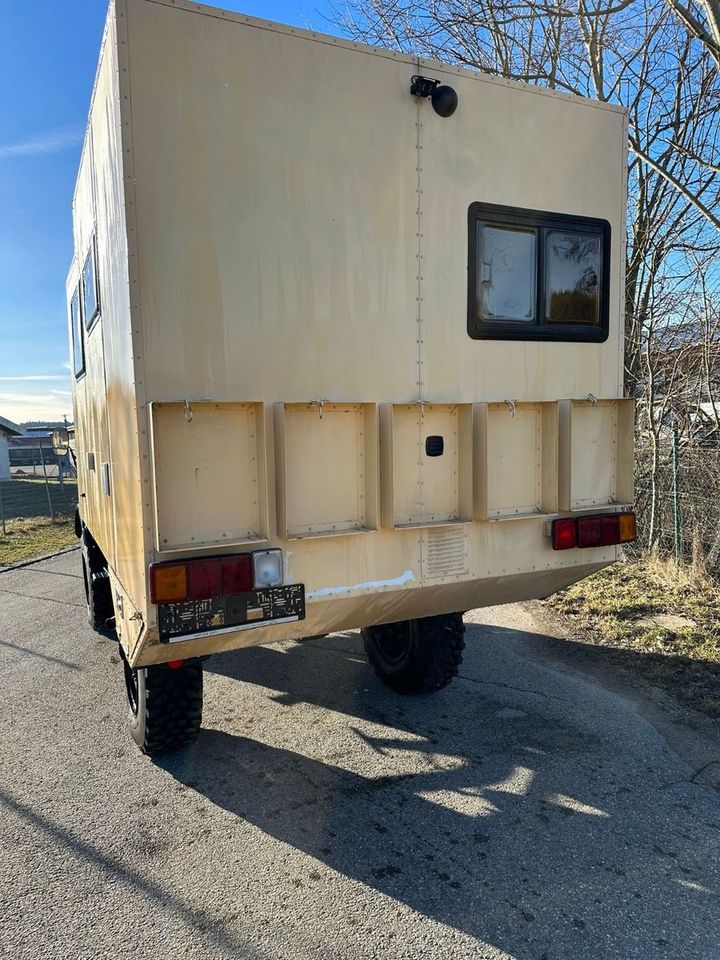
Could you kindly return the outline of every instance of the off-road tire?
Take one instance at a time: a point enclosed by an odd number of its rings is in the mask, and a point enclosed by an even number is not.
[[[123,657],[125,680],[129,709],[129,724],[131,735],[143,753],[153,756],[178,750],[194,740],[201,726],[203,702],[203,676],[202,661],[195,659],[186,661],[179,667],[164,664],[135,669],[129,666]]]
[[[114,612],[110,582],[102,553],[95,544],[84,541],[81,546],[82,563],[87,609],[88,622],[94,630],[105,636],[112,636],[114,632],[113,624]]]
[[[378,676],[388,686],[401,694],[417,694],[434,692],[448,685],[458,671],[464,647],[464,626],[461,614],[456,613],[369,627],[361,631],[368,660]]]

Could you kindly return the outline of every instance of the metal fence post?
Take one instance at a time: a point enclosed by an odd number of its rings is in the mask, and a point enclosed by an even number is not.
[[[2,490],[2,485],[0,482],[0,522],[2,526],[3,536],[7,536],[5,520],[4,508]]]
[[[681,515],[679,489],[680,485],[679,462],[679,436],[677,426],[672,429],[672,470],[673,512],[674,549],[676,563],[680,562],[682,553],[681,530]]]
[[[54,514],[46,468],[44,456],[42,448],[42,444],[40,441],[39,448],[46,490],[50,515],[51,519],[54,520]]]

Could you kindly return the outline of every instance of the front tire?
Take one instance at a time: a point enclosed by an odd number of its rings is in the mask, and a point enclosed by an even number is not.
[[[123,656],[125,683],[129,709],[129,724],[131,736],[143,753],[153,756],[177,750],[193,741],[201,726],[203,701],[203,673],[201,660],[185,660],[181,666],[164,664],[140,668],[131,668]]]
[[[464,626],[461,614],[454,613],[369,627],[361,631],[368,660],[378,676],[388,686],[401,694],[415,694],[435,692],[448,685],[458,671],[464,647]]]

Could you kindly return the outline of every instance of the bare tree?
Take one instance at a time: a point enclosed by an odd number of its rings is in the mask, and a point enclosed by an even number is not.
[[[696,2],[683,3],[679,0],[668,0],[668,4],[691,35],[705,45],[716,64],[720,67],[720,0],[700,0]]]

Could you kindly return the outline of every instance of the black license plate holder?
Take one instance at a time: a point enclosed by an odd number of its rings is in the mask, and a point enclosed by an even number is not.
[[[282,586],[261,588],[222,597],[158,605],[158,625],[161,642],[173,642],[232,628],[245,629],[274,623],[305,619],[305,589],[303,584],[292,584]]]

